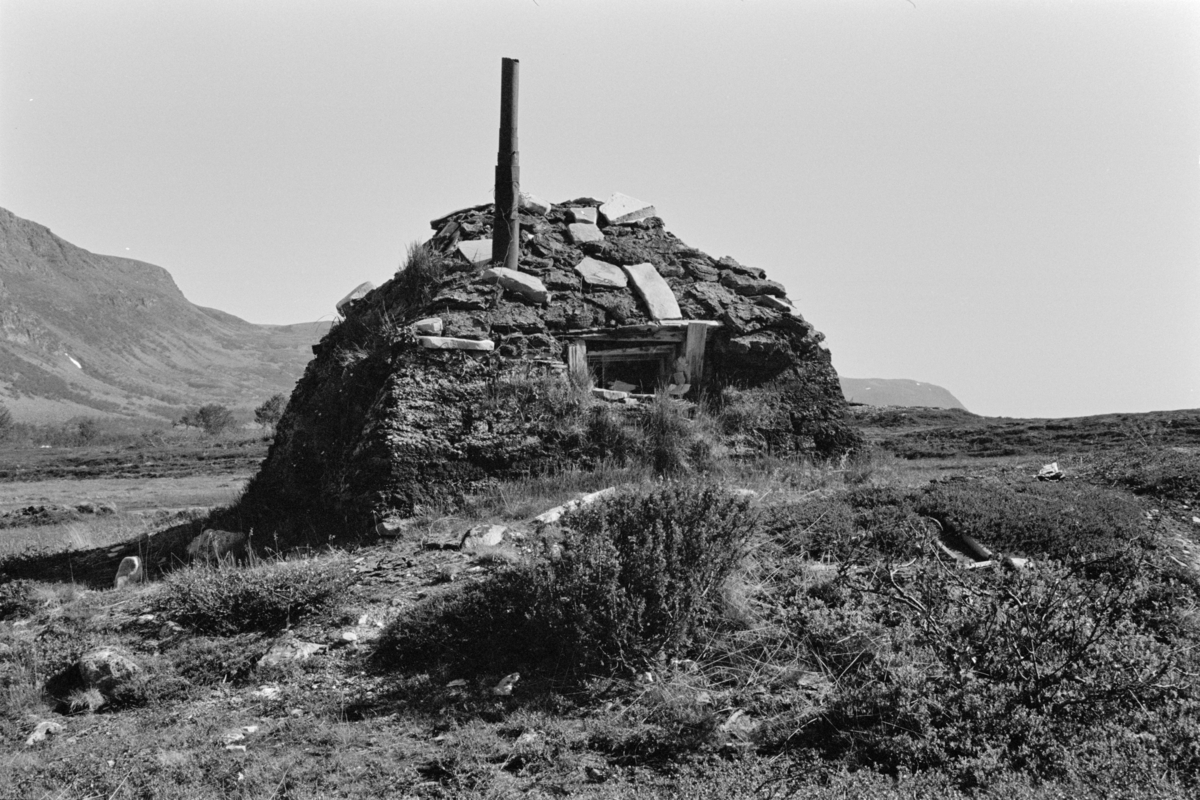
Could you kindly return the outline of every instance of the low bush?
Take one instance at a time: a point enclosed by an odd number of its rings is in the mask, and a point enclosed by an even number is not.
[[[21,580],[15,580],[0,584],[0,620],[6,620],[11,618],[31,616],[36,610],[39,605],[30,581]]]
[[[564,516],[557,558],[526,563],[446,597],[431,601],[393,624],[385,633],[378,654],[385,664],[408,669],[428,669],[439,665],[490,669],[530,667],[568,678],[641,670],[667,656],[686,654],[721,620],[721,585],[738,565],[748,540],[757,531],[757,520],[746,499],[715,487],[667,483],[648,490],[624,492]]]
[[[228,567],[192,567],[172,573],[165,581],[158,598],[158,609],[167,617],[200,633],[222,636],[254,631],[271,631],[281,629],[295,621],[327,607],[338,597],[346,584],[346,576],[341,568],[323,561],[305,560],[262,564],[248,568]]]
[[[582,671],[643,668],[660,656],[687,652],[699,632],[711,627],[719,615],[719,587],[736,567],[758,523],[746,499],[710,485],[702,486],[669,483],[647,493],[628,492],[569,514],[563,521],[566,530],[559,557],[537,571],[538,614],[569,665]]]

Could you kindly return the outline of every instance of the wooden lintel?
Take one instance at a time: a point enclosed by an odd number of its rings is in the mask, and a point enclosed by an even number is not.
[[[611,360],[615,359],[626,360],[640,358],[649,358],[658,359],[672,357],[675,352],[675,348],[671,346],[644,346],[640,347],[619,348],[600,350],[589,350],[586,357],[590,360]]]

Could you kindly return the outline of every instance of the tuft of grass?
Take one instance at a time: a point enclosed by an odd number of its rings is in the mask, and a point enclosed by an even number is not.
[[[246,568],[228,566],[187,568],[173,573],[165,580],[157,599],[158,609],[168,618],[203,634],[226,635],[256,631],[273,631],[287,627],[295,621],[324,609],[336,600],[346,586],[346,573],[337,565],[326,560],[307,559],[299,561],[269,562]]]

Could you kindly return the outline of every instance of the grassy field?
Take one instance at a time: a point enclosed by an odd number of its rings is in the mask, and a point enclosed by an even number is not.
[[[637,797],[1193,797],[1200,793],[1200,443],[1196,412],[1067,420],[987,420],[958,412],[858,409],[868,449],[836,462],[725,461],[707,473],[664,482],[643,466],[611,467],[495,486],[457,509],[412,520],[400,535],[365,547],[221,566],[178,569],[149,584],[114,591],[77,582],[22,579],[0,584],[0,798]],[[54,472],[104,459],[64,452],[63,462],[22,460],[0,487],[0,512],[32,506],[112,505],[112,513],[0,530],[10,568],[23,555],[104,548],[178,524],[180,508],[229,504],[246,476],[223,459],[157,454],[178,473],[120,477],[136,457],[110,458],[88,478],[61,479]],[[99,646],[114,648],[138,666],[135,675],[102,687],[83,678],[79,657]],[[561,502],[611,485],[623,491],[550,526],[534,525],[531,518]],[[462,534],[480,524],[506,525],[506,540],[497,546],[457,549]],[[1065,480],[1038,482],[1036,472],[1057,460]],[[44,721],[62,726],[42,742],[25,743]],[[992,552],[971,557],[968,539]]]

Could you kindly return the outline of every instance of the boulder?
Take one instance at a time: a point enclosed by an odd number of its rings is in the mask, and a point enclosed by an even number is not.
[[[598,215],[597,208],[593,207],[585,207],[583,208],[572,208],[568,209],[568,214],[571,222],[589,224],[595,225],[598,221]]]
[[[490,352],[496,347],[492,340],[478,340],[447,337],[419,336],[418,343],[426,349],[475,351]]]
[[[142,563],[139,557],[135,556],[126,556],[122,561],[118,569],[114,582],[115,589],[121,589],[130,584],[140,582],[144,579],[144,575]]]
[[[339,315],[345,316],[345,308],[350,304],[362,298],[375,289],[374,284],[368,281],[362,283],[339,301],[336,305],[336,309]]]
[[[673,291],[651,263],[623,266],[636,291],[642,298],[651,318],[655,320],[680,319],[682,315]]]
[[[99,647],[89,651],[82,656],[77,665],[78,671],[85,687],[89,689],[96,689],[106,696],[110,697],[131,682],[143,669],[127,655],[113,647]]]
[[[492,259],[492,249],[493,243],[491,239],[479,239],[458,242],[456,252],[472,266],[490,263]]]
[[[245,558],[249,542],[245,533],[212,529],[206,529],[188,545],[187,552],[191,561],[201,561],[211,564],[228,560],[239,561]]]
[[[650,217],[656,216],[657,212],[653,205],[621,193],[614,193],[607,202],[600,206],[599,213],[608,225],[621,225],[634,223]]]
[[[549,301],[550,296],[542,281],[537,277],[502,267],[496,267],[484,271],[482,276],[485,280],[499,282],[504,289],[518,295],[535,304],[544,304]]]
[[[575,270],[587,285],[610,288],[626,288],[628,284],[628,278],[626,274],[619,266],[585,256],[581,262],[575,266]]]
[[[572,242],[579,244],[586,242],[594,242],[604,240],[604,235],[598,226],[592,223],[572,223],[568,225],[568,236]]]
[[[551,204],[531,194],[521,191],[519,198],[519,209],[531,214],[542,216],[546,215],[551,210]]]

